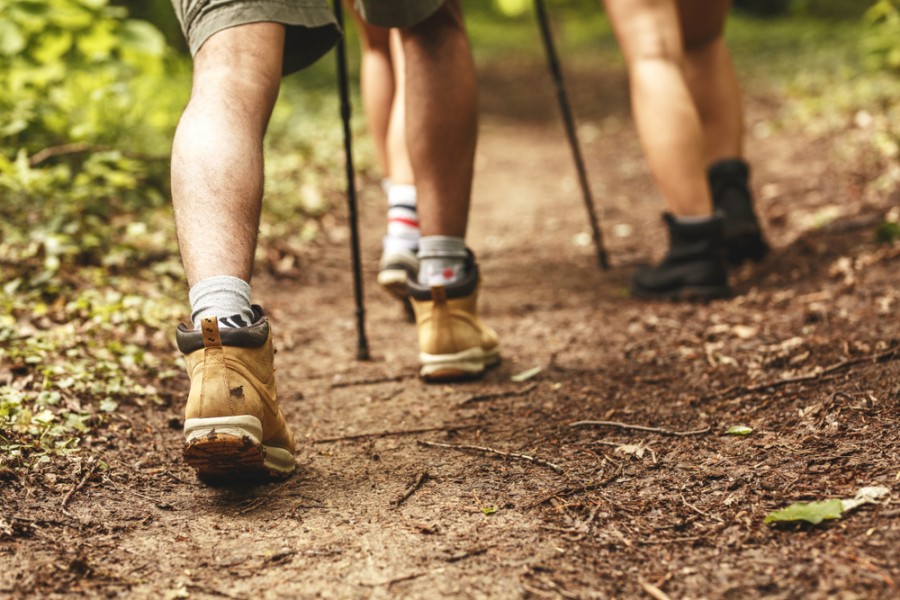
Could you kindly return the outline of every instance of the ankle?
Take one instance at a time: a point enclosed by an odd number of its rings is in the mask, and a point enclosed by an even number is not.
[[[436,285],[449,285],[462,279],[466,273],[466,264],[469,258],[469,252],[466,247],[464,239],[460,237],[444,236],[425,236],[420,239],[418,258],[420,262],[418,280],[419,284],[431,286]]]

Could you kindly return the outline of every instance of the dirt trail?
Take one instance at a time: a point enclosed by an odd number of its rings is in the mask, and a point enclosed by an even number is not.
[[[648,304],[622,296],[633,265],[663,252],[660,204],[644,169],[621,95],[586,124],[584,143],[615,269],[605,274],[596,267],[568,149],[557,120],[500,117],[491,108],[542,72],[530,72],[520,81],[485,80],[486,112],[482,122],[470,240],[484,267],[483,316],[500,332],[505,362],[480,382],[428,387],[415,377],[415,334],[397,305],[373,286],[383,212],[375,186],[362,192],[369,334],[374,360],[357,363],[347,251],[340,235],[316,248],[301,281],[259,277],[255,293],[272,314],[277,340],[279,389],[288,419],[302,440],[300,473],[288,481],[242,490],[202,487],[180,460],[181,406],[132,408],[92,448],[107,446],[108,473],[79,490],[60,513],[61,498],[44,492],[14,499],[12,509],[28,519],[0,552],[0,595],[15,597],[79,594],[91,597],[554,598],[629,597],[900,597],[898,494],[900,485],[900,379],[898,307],[898,247],[873,244],[873,226],[893,198],[862,196],[829,228],[803,229],[803,218],[834,204],[846,208],[854,166],[829,163],[826,144],[794,132],[751,143],[762,210],[776,249],[770,261],[735,274],[736,298],[707,305]],[[762,524],[766,512],[795,501],[851,496],[863,484],[893,487],[892,504],[862,509],[836,524],[778,529]],[[708,433],[679,437],[616,428],[575,429],[569,424],[586,418]],[[537,461],[431,446],[419,442],[477,446],[532,456]],[[528,382],[511,382],[510,376],[538,365],[543,370]],[[755,428],[748,438],[722,435],[733,424]],[[802,176],[783,168],[802,156],[806,166]],[[750,120],[763,118],[764,106],[750,105]],[[788,385],[778,380],[805,374],[810,378]],[[529,101],[553,107],[549,93]],[[622,83],[619,72],[606,85]]]

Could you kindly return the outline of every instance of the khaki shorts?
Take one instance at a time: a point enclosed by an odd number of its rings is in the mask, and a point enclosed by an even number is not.
[[[334,46],[338,39],[340,32],[328,0],[171,0],[192,55],[196,54],[207,39],[217,32],[239,25],[260,22],[275,22],[286,25],[283,73],[288,74],[309,66]],[[366,21],[379,27],[408,27],[420,22],[435,12],[446,0],[354,0],[357,9]]]

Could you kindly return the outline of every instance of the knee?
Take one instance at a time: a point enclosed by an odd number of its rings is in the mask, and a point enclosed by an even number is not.
[[[224,103],[232,108],[252,112],[259,111],[268,115],[277,99],[280,86],[280,73],[268,73],[246,64],[207,63],[199,67],[195,65],[192,92],[192,101],[196,98],[212,98]]]
[[[633,30],[627,40],[625,40],[625,55],[630,67],[648,61],[678,64],[682,61],[684,53],[678,35],[658,28],[650,27],[646,27]]]

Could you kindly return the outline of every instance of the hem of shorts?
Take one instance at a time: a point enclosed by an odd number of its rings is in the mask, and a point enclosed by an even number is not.
[[[365,22],[376,27],[389,28],[401,28],[412,27],[421,23],[433,15],[444,5],[445,1],[438,1],[432,6],[428,6],[419,14],[415,15],[415,19],[409,19],[413,22],[401,22],[397,20],[391,20],[389,16],[385,16],[389,11],[381,15],[372,15],[370,11],[366,10],[363,18]],[[379,17],[384,17],[384,20],[380,20]]]
[[[282,9],[285,4],[276,0],[266,1],[254,2],[257,13],[262,6],[271,8],[270,14],[258,14],[236,19],[232,12],[214,13],[207,16],[200,16],[192,25],[188,41],[189,49],[192,56],[196,56],[203,44],[215,34],[230,28],[242,25],[267,22],[277,23],[290,27],[314,29],[330,26],[335,28],[335,43],[340,34],[334,14],[329,8],[318,5],[303,7],[299,15],[286,15]],[[320,49],[311,49],[310,60],[304,60],[297,70],[312,64],[333,47],[334,42]],[[298,11],[294,6],[291,11]]]

